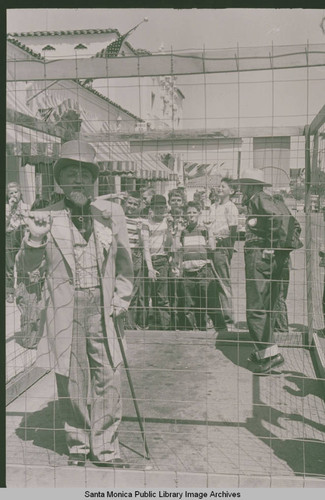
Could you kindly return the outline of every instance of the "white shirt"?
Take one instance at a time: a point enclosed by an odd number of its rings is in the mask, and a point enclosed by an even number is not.
[[[235,204],[230,200],[223,204],[213,205],[210,210],[210,218],[211,224],[210,228],[211,234],[213,234],[215,238],[226,238],[230,236],[230,226],[238,226],[238,210]]]
[[[168,227],[166,217],[160,222],[155,222],[149,219],[147,223],[147,226],[149,230],[149,241],[150,253],[152,256],[157,255],[166,255],[166,239],[168,231]]]
[[[95,239],[93,231],[88,241],[86,241],[72,222],[71,223],[72,237],[76,268],[75,283],[75,288],[92,288],[100,285],[98,270]]]

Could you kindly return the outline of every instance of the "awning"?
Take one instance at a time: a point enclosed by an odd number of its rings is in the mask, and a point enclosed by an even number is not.
[[[212,187],[216,188],[215,187],[220,185],[221,178],[223,177],[222,174],[216,174],[209,176],[205,176],[194,178],[188,179],[186,182],[186,187],[189,188],[198,188],[211,189]]]
[[[26,104],[26,94],[23,90],[18,88],[13,82],[8,82],[6,92],[6,106],[10,109],[25,114],[23,115],[34,117],[34,113]]]
[[[217,175],[220,168],[225,162],[209,163],[197,163],[185,162],[184,165],[184,172],[186,177],[191,179],[199,177],[206,176]]]
[[[37,161],[49,159],[49,160],[58,158],[61,145],[61,141],[60,138],[38,131],[10,123],[7,123],[6,132],[6,137],[7,155],[30,157],[37,157]]]
[[[128,175],[136,178],[156,180],[175,180],[177,176],[166,166],[162,162],[154,153],[131,153],[129,142],[104,142],[92,143],[96,151],[96,159],[101,167],[101,174],[109,173],[117,175]]]
[[[157,180],[173,180],[178,177],[165,165],[162,162],[154,153],[144,152],[146,153],[131,153],[132,157],[134,158],[136,163],[136,167],[137,177],[150,179]]]
[[[91,142],[96,151],[96,160],[100,166],[102,175],[108,174],[123,175],[135,175],[136,167],[134,160],[131,155],[129,142],[124,141],[117,142]]]

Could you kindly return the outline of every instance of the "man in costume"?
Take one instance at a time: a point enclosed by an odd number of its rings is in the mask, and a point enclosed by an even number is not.
[[[75,140],[63,144],[60,158],[54,166],[54,177],[66,196],[59,202],[40,211],[31,212],[27,222],[28,230],[17,258],[17,273],[20,278],[28,279],[37,277],[37,272],[45,261],[46,277],[43,293],[46,304],[45,333],[38,347],[38,365],[52,367],[56,375],[60,412],[65,424],[66,440],[69,451],[68,465],[84,465],[87,458],[91,458],[96,465],[123,468],[129,466],[120,458],[118,430],[121,419],[120,371],[122,359],[116,326],[126,313],[132,293],[132,261],[125,218],[122,208],[113,202],[100,200],[93,201],[94,185],[100,169],[95,161],[95,150],[90,144]]]

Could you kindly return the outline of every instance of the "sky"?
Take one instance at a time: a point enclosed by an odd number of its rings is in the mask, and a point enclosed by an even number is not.
[[[8,9],[7,14],[7,32],[67,30],[98,28],[116,28],[123,34],[147,16],[148,20],[127,38],[133,47],[146,49],[156,53],[163,43],[166,52],[180,50],[230,48],[259,46],[276,45],[319,44],[325,44],[325,9],[138,9]],[[249,126],[266,126],[299,125],[309,123],[324,103],[325,71],[324,67],[308,70],[282,70],[274,73],[270,71],[234,74],[204,75],[178,77],[177,84],[185,95],[184,106],[184,128],[201,128]],[[120,88],[120,96],[117,89],[111,98],[138,116],[141,106],[135,88],[135,98],[126,99],[126,91]],[[324,18],[324,33],[321,27]]]
[[[236,47],[237,43],[242,46],[267,45],[273,43],[277,45],[285,45],[307,43],[325,43],[325,35],[320,26],[325,14],[325,9],[165,9],[92,9],[7,9],[7,32],[84,29],[89,28],[115,28],[124,33],[141,21],[144,17],[148,17],[148,22],[144,23],[130,36],[129,41],[134,47],[146,49],[155,52],[163,45],[167,51],[171,46],[175,50],[197,48],[219,48]]]

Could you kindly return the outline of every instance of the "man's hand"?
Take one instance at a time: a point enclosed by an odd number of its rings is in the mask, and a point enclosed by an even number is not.
[[[11,210],[16,204],[17,206],[17,201],[15,197],[10,197],[12,198],[9,198],[8,203]]]
[[[274,250],[272,249],[264,249],[263,252],[262,258],[266,260],[270,260],[273,255],[274,257]]]
[[[152,281],[156,281],[159,275],[159,272],[157,270],[153,269],[149,269],[148,271],[148,275],[149,279],[154,280]]]
[[[126,314],[127,313],[126,309],[125,309],[121,307],[115,307],[114,305],[112,313],[114,319],[121,318],[123,318]]]
[[[41,241],[44,237],[50,230],[52,222],[52,218],[49,211],[44,211],[40,212],[34,211],[36,212],[30,212],[28,217],[26,219],[26,223],[28,227],[30,232],[30,236],[31,240],[37,241]]]
[[[174,266],[171,268],[171,272],[173,276],[178,277],[180,276],[180,269],[178,267]]]

